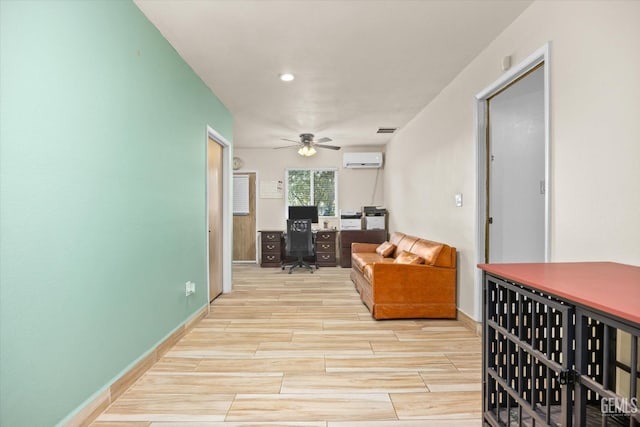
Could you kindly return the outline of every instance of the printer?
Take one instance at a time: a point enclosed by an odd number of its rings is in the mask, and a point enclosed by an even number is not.
[[[366,230],[386,230],[386,225],[387,211],[385,208],[376,206],[364,206],[362,210],[364,214],[364,221]]]
[[[362,230],[362,213],[360,212],[348,210],[340,210],[340,230]]]

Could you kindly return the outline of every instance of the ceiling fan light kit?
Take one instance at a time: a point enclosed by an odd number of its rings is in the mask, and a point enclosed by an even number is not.
[[[297,143],[292,147],[299,147],[298,154],[306,157],[313,156],[318,151],[313,147],[324,148],[322,149],[340,150],[341,147],[337,146],[329,145],[324,144],[324,143],[332,141],[332,139],[327,137],[320,138],[318,139],[314,139],[314,135],[310,133],[303,133],[299,135],[300,141],[291,140],[293,139],[282,138],[282,140]],[[285,147],[278,147],[278,149],[283,148],[287,148],[291,146],[287,146]]]
[[[307,157],[313,156],[317,152],[313,147],[309,145],[305,145],[298,150],[298,154],[302,156]]]

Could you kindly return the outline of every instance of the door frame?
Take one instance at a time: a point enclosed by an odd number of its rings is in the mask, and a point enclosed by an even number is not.
[[[227,139],[210,126],[207,126],[205,142],[205,155],[204,159],[205,177],[205,194],[204,192],[206,225],[205,232],[207,237],[206,252],[207,303],[211,300],[209,293],[210,280],[209,269],[210,260],[209,257],[209,236],[208,193],[208,166],[207,162],[209,154],[209,138],[222,147],[222,179],[223,183],[222,210],[222,293],[227,293],[231,291],[232,287],[231,275],[232,271],[231,267],[232,249],[232,211],[233,207],[231,202],[232,186],[232,154],[231,145]]]
[[[486,193],[487,149],[487,120],[487,100],[517,80],[542,63],[544,64],[544,110],[545,180],[544,213],[545,220],[544,231],[544,258],[546,263],[551,259],[550,240],[551,222],[550,147],[550,60],[551,42],[547,43],[521,62],[506,72],[498,79],[477,94],[475,98],[474,118],[475,124],[476,185],[476,221],[475,225],[476,233],[476,264],[485,264],[486,225],[487,217],[486,212],[487,200]],[[474,281],[475,287],[475,320],[480,322],[482,310],[482,273],[480,269],[475,269]]]

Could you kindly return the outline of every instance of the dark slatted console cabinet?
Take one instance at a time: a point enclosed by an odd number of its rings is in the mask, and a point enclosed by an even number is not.
[[[640,405],[638,388],[640,384],[640,364],[638,359],[640,328],[640,267],[606,262],[568,263],[490,264],[478,266],[484,271],[483,292],[483,424],[493,426],[640,426]]]

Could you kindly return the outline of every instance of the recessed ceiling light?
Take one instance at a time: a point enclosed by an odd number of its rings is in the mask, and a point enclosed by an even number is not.
[[[281,74],[280,75],[280,79],[283,81],[288,82],[294,80],[295,76],[293,74],[289,73],[283,73]]]

